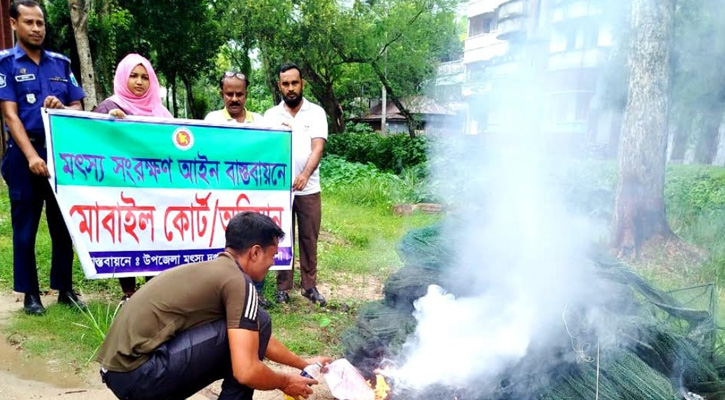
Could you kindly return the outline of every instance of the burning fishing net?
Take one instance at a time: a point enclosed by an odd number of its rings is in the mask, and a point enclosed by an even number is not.
[[[715,289],[711,284],[667,292],[657,289],[604,252],[592,250],[587,265],[592,277],[587,301],[565,304],[559,322],[544,334],[532,337],[523,356],[507,363],[493,375],[482,375],[467,385],[432,384],[422,389],[397,385],[394,378],[392,399],[509,399],[514,400],[537,399],[555,400],[594,399],[610,400],[621,399],[667,400],[684,399],[725,399],[725,371],[724,350],[715,319]],[[441,240],[441,226],[435,226],[411,231],[402,239],[398,249],[405,266],[386,280],[384,300],[368,304],[360,310],[356,324],[343,338],[345,357],[361,370],[367,379],[373,379],[375,370],[384,364],[405,362],[404,342],[416,331],[417,322],[414,316],[414,302],[426,294],[430,285],[440,286],[456,297],[466,297],[451,281],[455,276],[446,273],[451,254]],[[441,364],[422,366],[433,371],[445,371],[450,365]],[[440,343],[454,351],[467,351],[456,343]]]

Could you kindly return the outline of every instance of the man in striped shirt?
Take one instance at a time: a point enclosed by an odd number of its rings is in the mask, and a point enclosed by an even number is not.
[[[273,371],[262,362],[265,357],[272,361],[300,369],[316,362],[326,364],[331,360],[325,356],[305,360],[294,354],[271,335],[271,322],[267,313],[259,308],[253,280],[261,280],[273,263],[279,241],[285,234],[269,217],[254,212],[246,212],[235,215],[227,225],[225,250],[215,260],[181,266],[165,271],[142,287],[123,307],[113,323],[99,352],[102,379],[118,398],[131,400],[152,399],[183,399],[191,396],[215,380],[224,379],[220,399],[252,399],[254,389],[265,390],[280,389],[289,396],[306,398],[313,392],[309,386],[318,382],[293,373],[285,374]]]

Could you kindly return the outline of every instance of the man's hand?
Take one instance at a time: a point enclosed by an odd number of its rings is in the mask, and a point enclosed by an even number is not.
[[[120,109],[116,108],[111,110],[110,110],[108,114],[113,117],[121,119],[125,118],[126,116],[125,112]]]
[[[318,381],[294,374],[288,375],[284,386],[281,390],[286,394],[296,399],[300,397],[304,398],[308,398],[314,391],[310,388],[310,385],[318,384]]]
[[[36,155],[29,158],[28,161],[30,170],[33,174],[45,177],[49,177],[49,174],[46,163],[40,156]]]
[[[43,104],[43,107],[47,108],[64,109],[65,107],[63,103],[56,97],[51,95],[51,96],[46,97]]]
[[[333,359],[329,357],[323,356],[318,356],[310,358],[304,360],[310,365],[313,364],[318,363],[322,366],[321,371],[323,372],[327,372],[327,370],[326,366],[332,362],[333,362]]]
[[[292,186],[292,189],[296,191],[300,191],[304,189],[306,186],[309,179],[309,176],[303,174],[299,174],[301,175],[296,176]]]

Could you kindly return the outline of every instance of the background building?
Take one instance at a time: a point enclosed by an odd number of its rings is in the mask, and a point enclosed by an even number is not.
[[[462,85],[462,95],[468,106],[466,134],[494,133],[501,130],[505,122],[519,118],[531,119],[531,128],[556,137],[574,138],[579,144],[596,147],[606,145],[610,140],[610,131],[618,128],[618,113],[607,110],[601,100],[603,70],[613,45],[613,20],[617,15],[617,10],[606,10],[607,0],[473,0],[468,3],[468,36],[465,42],[463,60],[465,79]],[[524,97],[532,104],[520,104]],[[518,110],[526,115],[517,115]]]

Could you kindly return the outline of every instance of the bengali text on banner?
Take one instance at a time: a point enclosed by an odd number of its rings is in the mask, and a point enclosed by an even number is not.
[[[291,131],[249,126],[210,124],[200,121],[134,117],[115,119],[103,114],[43,109],[51,185],[70,233],[86,277],[90,279],[150,275],[178,265],[213,259],[224,248],[226,225],[235,214],[245,211],[255,211],[269,216],[286,232],[285,238],[280,242],[273,269],[290,269],[293,258],[291,199]]]

